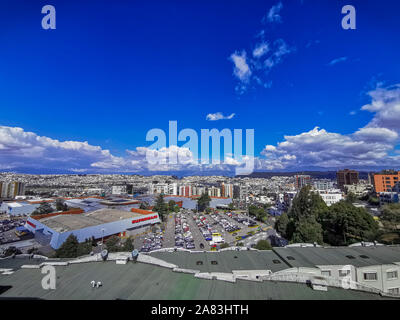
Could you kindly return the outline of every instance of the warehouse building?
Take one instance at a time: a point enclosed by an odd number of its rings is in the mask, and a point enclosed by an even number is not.
[[[0,207],[0,213],[4,213],[13,216],[30,215],[37,207],[37,205],[29,204],[31,203],[21,202],[3,202]]]
[[[44,218],[39,220],[29,217],[25,225],[28,230],[34,233],[37,241],[43,245],[49,244],[54,249],[58,249],[70,234],[74,234],[77,238],[79,242],[83,242],[87,239],[92,238],[99,239],[127,231],[145,227],[160,222],[158,214],[154,212],[143,214],[135,213],[127,211],[112,209],[102,209],[82,214],[62,214]]]

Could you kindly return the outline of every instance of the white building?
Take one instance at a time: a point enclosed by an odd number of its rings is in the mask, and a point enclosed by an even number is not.
[[[331,205],[343,200],[343,196],[340,190],[338,189],[332,189],[330,190],[317,190],[317,191],[320,195],[324,201],[327,205],[327,206],[331,206]]]
[[[126,186],[112,186],[112,194],[115,195],[120,195],[125,194],[127,193]]]
[[[372,185],[366,184],[355,184],[351,185],[344,185],[344,189],[345,189],[347,194],[351,192],[357,196],[362,196],[366,194],[373,189]]]
[[[36,206],[28,203],[22,202],[3,202],[0,207],[0,212],[3,213],[13,216],[25,215],[29,215],[37,208],[37,204]]]

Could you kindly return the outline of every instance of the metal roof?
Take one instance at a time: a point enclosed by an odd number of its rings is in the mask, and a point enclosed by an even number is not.
[[[78,230],[87,227],[99,225],[116,221],[123,219],[126,219],[139,217],[143,217],[143,215],[134,213],[128,211],[112,209],[100,209],[92,212],[81,214],[71,214],[59,215],[46,218],[40,219],[40,223],[45,225],[54,230],[62,232],[74,230]]]
[[[144,299],[177,300],[183,299],[192,300],[211,300],[215,299],[236,300],[242,299],[255,300],[296,299],[302,300],[311,299],[382,299],[381,296],[358,291],[330,288],[326,292],[313,290],[304,284],[295,283],[270,281],[258,282],[239,280],[234,283],[224,281],[199,279],[190,274],[174,272],[169,269],[152,265],[132,262],[122,265],[111,262],[80,263],[56,267],[57,279],[55,290],[42,290],[41,283],[43,276],[40,269],[20,269],[10,275],[0,275],[0,284],[4,289],[0,298],[80,299],[94,300],[99,299],[131,299],[140,300]],[[94,280],[102,282],[102,287],[93,289],[90,283]]]
[[[400,261],[400,247],[396,246],[378,246],[376,247],[296,247],[274,248],[274,251],[292,267],[313,267],[321,265],[352,265],[356,267],[362,267],[375,265],[390,264]]]
[[[230,272],[233,270],[269,270],[275,272],[289,268],[289,266],[277,256],[274,252],[269,250],[263,251],[250,250],[248,251],[240,251],[226,250],[228,251],[214,252],[209,251],[197,253],[193,252],[155,252],[151,253],[152,256],[177,265],[181,268],[199,270],[202,272]],[[201,261],[201,265],[197,263]],[[216,263],[211,261],[216,261]]]

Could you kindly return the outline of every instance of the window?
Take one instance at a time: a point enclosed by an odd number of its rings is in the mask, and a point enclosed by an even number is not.
[[[350,274],[350,270],[339,270],[339,275],[340,277],[344,277]]]
[[[214,260],[212,261],[211,262],[212,265],[217,265],[218,263],[218,262]]]
[[[368,272],[364,273],[364,280],[369,281],[376,281],[377,279],[377,273],[375,272]]]
[[[197,260],[196,265],[203,265],[203,262],[202,261],[198,261]]]
[[[331,271],[329,270],[322,270],[321,273],[323,276],[331,276]]]
[[[369,259],[369,257],[365,255],[360,255],[361,258],[365,259]]]
[[[349,259],[355,259],[355,257],[351,255],[350,255],[345,256]]]
[[[388,271],[387,274],[387,278],[388,280],[397,279],[398,277],[398,272],[396,271]]]
[[[388,293],[398,295],[400,294],[400,288],[389,288],[388,291]]]

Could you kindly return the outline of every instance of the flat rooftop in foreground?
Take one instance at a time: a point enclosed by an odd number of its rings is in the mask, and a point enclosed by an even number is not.
[[[113,209],[100,209],[92,212],[81,214],[70,214],[54,216],[42,219],[40,219],[40,222],[52,229],[59,232],[63,232],[80,229],[84,228],[103,224],[116,221],[121,220],[132,218],[143,217],[143,215],[121,210]]]
[[[202,272],[231,272],[234,270],[270,270],[273,272],[281,271],[290,267],[277,255],[272,251],[268,250],[262,251],[251,250],[247,251],[241,251],[225,250],[227,251],[215,252],[201,252],[197,253],[181,252],[153,252],[149,254],[156,258],[161,259],[170,263],[178,265],[182,268],[198,270]],[[201,261],[201,265],[197,263]]]
[[[234,283],[217,280],[198,279],[191,274],[178,273],[166,268],[147,264],[130,262],[124,265],[117,264],[113,261],[105,262],[80,263],[56,267],[57,281],[55,290],[42,290],[41,283],[43,276],[40,269],[20,269],[10,275],[0,275],[0,289],[3,288],[0,299],[15,298],[64,299],[93,300],[101,299],[110,300],[119,299],[146,300],[213,300],[217,299],[226,300],[290,300],[294,299],[301,300],[326,300],[363,299],[372,300],[383,299],[381,296],[364,292],[334,288],[328,288],[327,292],[313,290],[305,284],[271,281],[257,282],[242,280],[238,280]],[[90,282],[93,280],[102,282],[102,288],[92,288]]]

